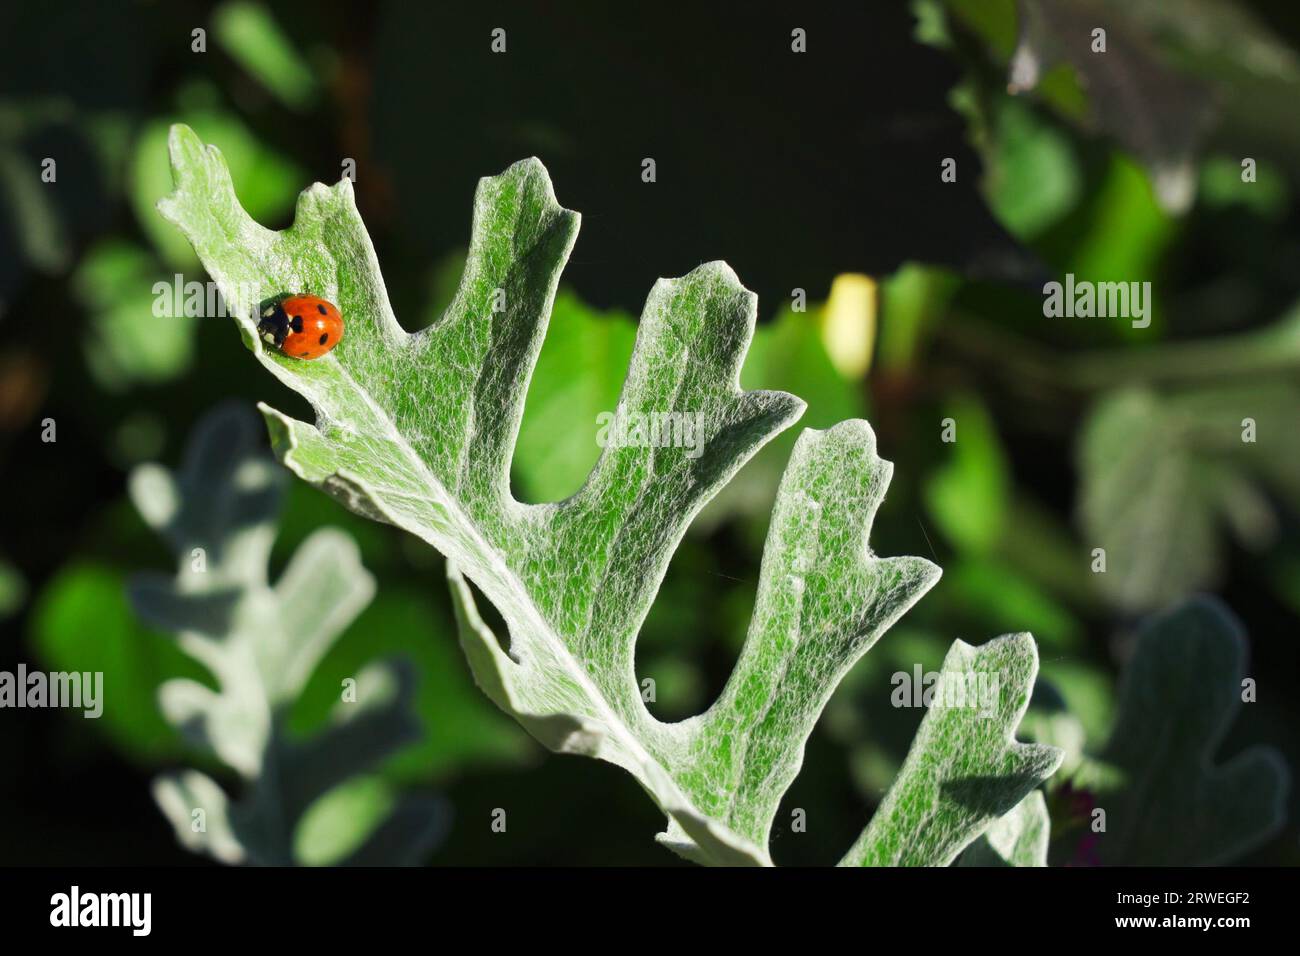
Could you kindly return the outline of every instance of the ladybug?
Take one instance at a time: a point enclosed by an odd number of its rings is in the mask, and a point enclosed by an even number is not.
[[[314,360],[331,351],[342,339],[344,328],[343,318],[337,307],[323,298],[303,294],[287,296],[273,301],[262,310],[258,331],[264,342],[277,348],[285,355],[297,359]]]

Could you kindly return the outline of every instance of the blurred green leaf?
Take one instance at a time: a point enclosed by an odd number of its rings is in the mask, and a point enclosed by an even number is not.
[[[1214,582],[1222,570],[1223,550],[1219,528],[1227,526],[1245,547],[1260,549],[1271,539],[1277,518],[1260,485],[1270,487],[1294,509],[1300,512],[1300,447],[1295,440],[1296,409],[1300,407],[1300,390],[1286,382],[1262,380],[1258,383],[1204,388],[1164,395],[1140,389],[1121,390],[1104,396],[1091,413],[1080,436],[1079,463],[1081,475],[1080,517],[1087,549],[1105,548],[1106,572],[1095,577],[1104,594],[1117,606],[1132,610],[1153,609]],[[1246,418],[1254,421],[1256,441],[1243,441]]]
[[[218,6],[212,17],[212,28],[217,41],[235,61],[287,106],[300,111],[311,105],[318,92],[318,83],[304,50],[280,29],[272,13],[264,4],[243,0],[230,0]]]
[[[1082,175],[1069,138],[1049,123],[1023,100],[1011,97],[997,97],[994,101],[984,190],[990,206],[1000,221],[1020,240],[1030,241],[1057,222],[1081,200]]]
[[[960,277],[948,270],[916,263],[905,263],[894,273],[881,281],[881,309],[879,363],[881,371],[891,372],[910,368],[918,359],[927,334],[942,314],[961,283]]]
[[[961,551],[976,554],[987,554],[996,546],[1007,518],[1011,482],[1006,458],[998,438],[994,421],[981,401],[970,393],[951,398],[943,410],[943,418],[951,418],[955,426],[955,440],[942,446],[950,450],[947,462],[930,475],[925,484],[924,495],[928,511],[946,537]]]
[[[416,865],[423,862],[421,848],[440,838],[450,821],[450,812],[443,802],[401,797],[386,779],[376,776],[357,776],[328,791],[306,809],[294,837],[294,856],[305,866],[353,865],[364,866]],[[432,834],[428,833],[429,821],[434,821]]]
[[[1012,500],[1002,539],[995,561],[1014,569],[1011,601],[1018,590],[1014,577],[1022,578],[1050,600],[1068,608],[1074,613],[1097,610],[1102,606],[1091,576],[1081,578],[1078,538],[1065,518],[1030,496],[1024,488]],[[1041,616],[1048,638],[1056,637],[1065,623],[1043,607]],[[1013,605],[1030,613],[1039,613],[1027,602]],[[1063,639],[1069,646],[1069,637]]]
[[[972,29],[984,39],[995,53],[1005,59],[1013,52],[1017,39],[1018,17],[1016,0],[947,0],[946,7],[968,27]]]
[[[615,410],[636,336],[636,324],[623,312],[600,313],[586,306],[569,290],[557,293],[549,327],[529,389],[519,436],[512,462],[512,473],[522,500],[533,502],[560,501],[577,492],[602,451],[596,441],[599,425],[596,416]]]
[[[723,652],[732,657],[739,652],[753,608],[753,581],[737,581],[716,572],[714,553],[700,537],[688,536],[675,554],[657,598],[647,614],[637,641],[637,681],[654,678],[656,699],[646,707],[661,720],[684,719],[700,712],[707,705],[701,662],[706,655],[710,636],[722,635],[728,641]]]
[[[32,643],[45,666],[52,670],[103,672],[107,699],[101,718],[89,722],[91,729],[105,733],[118,748],[140,761],[155,762],[180,756],[186,750],[157,707],[156,690],[163,680],[182,677],[200,681],[208,679],[203,669],[176,647],[172,639],[139,623],[126,598],[124,574],[100,564],[76,562],[59,571],[38,596],[31,618]]]
[[[1240,159],[1226,156],[1214,156],[1206,159],[1201,168],[1199,194],[1202,202],[1211,207],[1220,208],[1236,204],[1244,207],[1262,218],[1276,221],[1285,218],[1290,201],[1291,191],[1287,181],[1276,167],[1265,164],[1256,168],[1255,181],[1247,182],[1242,179],[1243,171]]]
[[[43,184],[40,178],[41,166],[30,158],[0,142],[0,197],[4,202],[23,256],[34,268],[49,273],[61,272],[70,264],[72,257],[71,241],[53,198],[53,184]]]
[[[1079,647],[1083,636],[1082,627],[1073,614],[1031,578],[997,558],[964,559],[952,562],[940,587],[954,609],[976,621],[986,630],[1001,631],[1016,625],[1029,629],[1043,646],[1057,649]]]
[[[118,466],[125,469],[157,457],[165,447],[167,427],[163,416],[150,408],[129,413],[119,422],[112,433],[110,453]]]
[[[174,283],[162,278],[157,262],[147,252],[124,240],[104,240],[87,252],[79,264],[72,283],[75,296],[91,316],[91,329],[82,347],[86,362],[97,382],[107,390],[120,391],[139,384],[156,384],[174,379],[186,371],[193,360],[196,319],[166,308],[167,315],[156,315],[156,282],[171,289]]]
[[[1150,186],[1137,167],[1121,154],[1112,154],[1103,179],[1089,197],[1085,228],[1075,239],[1068,259],[1061,267],[1091,281],[1129,281],[1152,278],[1157,272],[1158,263],[1176,232],[1175,223],[1156,203]]]
[[[1103,282],[1151,281],[1151,294],[1148,301],[1150,328],[1136,328],[1126,320],[1065,320],[1065,329],[1075,339],[1106,342],[1150,338],[1164,329],[1166,289],[1161,279],[1161,267],[1183,224],[1161,209],[1149,182],[1137,165],[1121,153],[1111,153],[1099,183],[1087,193],[1084,202],[1042,238],[1041,249],[1060,275],[1074,273],[1076,281]]]
[[[1225,736],[1241,710],[1247,646],[1240,624],[1222,604],[1211,599],[1196,599],[1148,621],[1122,676],[1117,721],[1109,742],[1097,759],[1119,772],[1115,785],[1096,784],[1097,804],[1106,811],[1106,829],[1098,841],[1099,856],[1104,865],[1192,866],[1225,864],[1265,840],[1284,824],[1288,774],[1279,754],[1270,747],[1256,746],[1216,763]]]
[[[658,656],[646,655],[645,662],[638,669],[639,683],[643,685],[647,678],[654,680],[655,700],[647,703],[649,709],[667,719],[686,719],[697,714],[707,706],[708,701],[704,698],[700,670],[693,663],[678,656]]]
[[[294,837],[295,858],[304,866],[324,866],[333,864],[358,850],[368,837],[396,807],[397,800],[390,785],[378,776],[355,776],[322,795],[305,810]]]
[[[1104,669],[1092,663],[1065,656],[1044,660],[1040,680],[1049,682],[1061,698],[1069,714],[1077,721],[1086,740],[1100,740],[1113,724],[1115,697],[1111,675]]]
[[[430,271],[427,284],[426,307],[422,316],[416,316],[416,326],[424,328],[440,319],[454,300],[467,259],[467,249],[458,249],[441,258]],[[556,310],[560,308],[561,299],[572,305],[572,311],[566,314],[586,314],[586,320],[599,320],[599,314],[591,311],[569,290],[561,290],[557,293]],[[546,354],[549,343],[544,343],[539,365],[546,363],[562,374],[571,360],[566,351],[558,349],[548,358]],[[577,324],[581,326],[584,319],[578,319]],[[558,374],[553,370],[550,374]]]

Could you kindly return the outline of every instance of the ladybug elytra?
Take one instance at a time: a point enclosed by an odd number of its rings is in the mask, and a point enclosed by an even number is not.
[[[334,348],[343,337],[344,322],[339,309],[327,300],[311,295],[290,295],[268,304],[262,311],[257,330],[264,342],[275,347],[288,357],[309,360],[320,358]]]

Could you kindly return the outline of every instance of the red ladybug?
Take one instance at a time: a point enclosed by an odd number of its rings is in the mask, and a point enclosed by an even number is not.
[[[331,351],[343,337],[344,323],[339,309],[327,300],[311,295],[290,295],[268,305],[263,310],[257,329],[264,342],[277,348],[285,355],[296,359],[314,360]]]

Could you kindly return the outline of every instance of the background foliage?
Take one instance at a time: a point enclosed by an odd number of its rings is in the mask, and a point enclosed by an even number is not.
[[[1107,863],[1077,824],[1114,779],[1093,773],[1120,715],[1119,676],[1134,656],[1142,619],[1199,590],[1216,593],[1240,620],[1260,696],[1229,724],[1213,764],[1265,743],[1300,767],[1300,654],[1293,636],[1300,607],[1300,468],[1293,439],[1300,382],[1300,232],[1292,199],[1300,179],[1300,127],[1293,121],[1300,16],[1291,5],[1188,0],[1167,4],[1061,0],[926,0],[805,21],[810,53],[790,56],[788,19],[649,21],[596,4],[470,12],[400,4],[231,3],[10,5],[0,18],[0,458],[6,494],[0,498],[0,665],[105,671],[111,700],[100,722],[51,711],[4,712],[0,801],[2,862],[199,862],[179,847],[148,791],[156,773],[193,765],[219,776],[158,714],[157,686],[203,672],[131,612],[125,582],[173,559],[127,501],[127,474],[144,461],[175,463],[200,416],[221,400],[266,401],[302,418],[305,405],[254,368],[227,319],[162,320],[152,315],[153,282],[205,278],[189,246],[152,209],[170,186],[164,137],[176,120],[222,146],[244,206],[267,226],[284,227],[300,187],[339,178],[344,157],[356,160],[358,200],[398,313],[409,326],[435,318],[456,285],[476,180],[532,153],[544,158],[563,203],[586,216],[529,395],[512,482],[523,501],[552,500],[574,491],[595,459],[594,414],[613,407],[646,291],[656,279],[722,257],[759,296],[759,331],[743,373],[743,387],[785,389],[809,401],[802,426],[868,417],[896,474],[872,534],[878,553],[927,555],[945,576],[848,677],[809,743],[806,766],[781,807],[807,809],[809,833],[776,832],[777,863],[833,863],[896,775],[921,713],[889,706],[891,673],[938,667],[951,640],[1030,630],[1043,663],[1027,728],[1075,755],[1047,790],[1054,863]],[[413,658],[421,738],[382,767],[385,783],[444,798],[453,819],[430,863],[674,863],[649,840],[661,819],[618,769],[545,755],[470,685],[436,559],[392,530],[361,521],[297,481],[288,483],[270,564],[274,581],[309,534],[328,523],[351,535],[380,591],[324,658],[289,718],[303,735],[324,722],[341,678],[390,653]],[[692,526],[640,638],[638,666],[658,679],[657,717],[697,713],[717,695],[735,660],[752,607],[764,526],[794,433],[765,448]],[[1157,313],[1145,334],[1119,322],[1043,319],[1040,283],[1067,270],[1092,279],[1152,280]],[[1111,71],[1124,71],[1146,99],[1114,103],[1067,41],[1047,27],[1101,16],[1112,26]],[[879,277],[877,311],[850,310],[849,337],[824,303],[845,271]],[[1246,862],[1299,863],[1295,822],[1247,850]],[[1088,572],[1088,553],[1104,541],[1113,561],[1104,577]],[[1240,445],[1241,408],[1259,420],[1259,442]],[[489,813],[509,806],[509,838],[490,833]],[[938,183],[939,158],[958,159],[958,183]],[[509,54],[490,54],[489,30],[507,27]],[[58,183],[39,183],[44,156],[58,157]],[[1259,161],[1258,183],[1240,183],[1241,157]],[[642,157],[657,158],[658,183],[640,183]],[[869,370],[845,357],[873,338]],[[58,443],[39,442],[43,418],[57,420]],[[958,443],[939,442],[944,417],[958,422]],[[191,52],[191,30],[207,28],[207,53]],[[791,289],[808,290],[809,311],[791,311]],[[1151,845],[1123,861],[1158,861]]]

